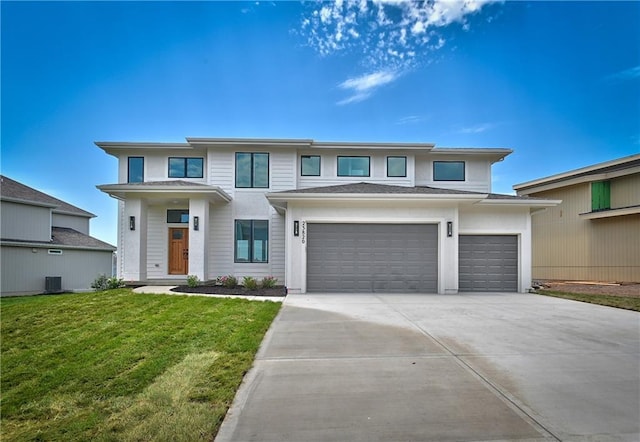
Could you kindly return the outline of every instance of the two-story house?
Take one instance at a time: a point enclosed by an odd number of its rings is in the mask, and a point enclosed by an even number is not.
[[[561,204],[535,215],[532,220],[533,277],[537,279],[624,282],[640,282],[640,153],[515,185],[514,189],[521,195],[562,200]]]
[[[185,143],[96,142],[101,149],[119,159],[118,183],[97,186],[119,201],[118,236],[120,255],[118,275],[128,281],[162,281],[183,280],[190,273],[205,281],[223,275],[264,277],[273,275],[286,285],[289,293],[324,292],[393,292],[456,293],[460,291],[526,291],[531,282],[531,211],[554,205],[559,201],[491,194],[491,165],[512,153],[510,149],[438,148],[428,143],[321,142],[304,139],[249,139],[187,138]]]
[[[1,284],[0,295],[5,296],[33,294],[47,292],[72,291],[84,291],[91,290],[90,284],[101,274],[110,276],[112,272],[115,247],[90,236],[90,220],[96,215],[4,176],[0,176],[1,248]]]

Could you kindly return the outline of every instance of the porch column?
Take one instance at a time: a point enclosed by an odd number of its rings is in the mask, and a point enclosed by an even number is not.
[[[120,251],[123,261],[123,271],[122,278],[126,281],[145,281],[147,278],[147,212],[146,201],[141,199],[127,199],[124,204],[123,217],[121,218],[122,246]]]
[[[209,249],[209,218],[210,204],[208,200],[204,199],[190,199],[189,206],[189,275],[196,275],[201,281],[205,281],[209,279],[208,263]],[[197,222],[198,230],[196,230],[196,216],[198,220]]]

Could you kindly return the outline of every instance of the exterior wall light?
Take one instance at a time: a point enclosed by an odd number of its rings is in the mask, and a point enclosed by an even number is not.
[[[448,221],[447,224],[447,237],[452,237],[453,235],[453,223],[450,221]]]
[[[135,216],[129,216],[129,229],[132,231],[136,230],[135,229]]]
[[[299,235],[299,221],[294,221],[293,226],[293,233],[295,237],[298,237]]]
[[[198,231],[199,229],[199,216],[194,216],[193,219],[193,227],[195,231]]]

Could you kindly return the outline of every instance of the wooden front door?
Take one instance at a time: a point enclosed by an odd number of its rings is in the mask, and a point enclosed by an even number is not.
[[[189,245],[188,234],[188,228],[169,228],[169,274],[187,275],[188,271],[188,249]]]

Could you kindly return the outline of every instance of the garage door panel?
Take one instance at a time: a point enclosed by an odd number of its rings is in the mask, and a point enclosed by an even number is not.
[[[459,240],[459,291],[518,291],[518,243],[516,235],[460,235]]]
[[[436,225],[354,224],[312,224],[307,224],[307,289],[311,291],[342,292],[416,292],[435,293],[437,289],[437,259],[438,231]],[[337,272],[336,278],[326,279],[322,275],[329,268]]]

